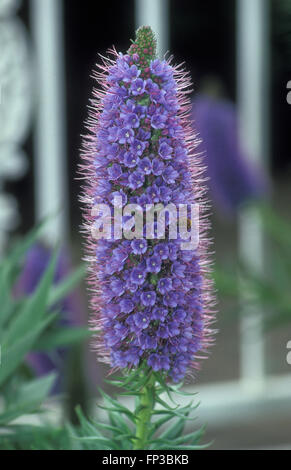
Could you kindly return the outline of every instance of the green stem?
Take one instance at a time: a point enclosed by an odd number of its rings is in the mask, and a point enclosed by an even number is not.
[[[149,379],[149,380],[141,390],[141,393],[138,404],[136,410],[136,434],[133,449],[136,450],[146,450],[148,443],[148,437],[150,429],[151,418],[154,407],[155,401],[155,379],[153,375]]]

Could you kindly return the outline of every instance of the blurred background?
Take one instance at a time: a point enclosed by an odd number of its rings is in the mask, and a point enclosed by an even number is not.
[[[194,384],[186,385],[191,390],[200,392],[199,420],[208,423],[207,438],[214,439],[213,449],[291,449],[291,360],[287,358],[291,347],[291,233],[290,207],[291,159],[291,97],[287,95],[291,87],[291,0],[178,0],[138,0],[95,2],[91,0],[0,0],[0,259],[15,238],[25,233],[46,216],[53,214],[42,241],[33,247],[26,258],[16,292],[30,292],[47,263],[52,245],[57,241],[62,241],[62,257],[59,261],[58,277],[80,263],[82,257],[81,216],[78,198],[82,185],[77,176],[80,145],[93,84],[91,73],[99,56],[114,44],[118,51],[126,51],[137,27],[143,24],[150,24],[157,33],[160,55],[170,51],[177,63],[184,62],[193,79],[192,111],[191,118],[203,141],[198,150],[204,154],[209,178],[209,197],[211,201],[215,260],[214,274],[219,298],[216,345]],[[90,401],[108,369],[98,366],[86,343],[56,357],[33,353],[28,359],[36,374],[56,368],[63,371],[59,387],[68,392],[72,406]],[[87,324],[88,312],[85,285],[81,285],[65,302],[63,323]]]

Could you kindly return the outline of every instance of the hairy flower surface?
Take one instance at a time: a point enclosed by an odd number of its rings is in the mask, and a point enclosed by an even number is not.
[[[198,361],[212,341],[212,331],[210,326],[213,320],[212,308],[214,304],[207,252],[210,244],[207,235],[208,228],[207,207],[201,161],[194,151],[197,144],[188,116],[190,105],[187,96],[190,81],[186,72],[180,67],[172,66],[170,61],[156,59],[156,44],[151,28],[143,27],[137,31],[137,38],[125,56],[112,49],[113,59],[104,59],[95,76],[101,89],[95,90],[88,125],[90,133],[84,142],[82,172],[86,181],[85,191],[82,200],[85,205],[85,229],[88,241],[87,246],[90,265],[90,283],[92,294],[92,328],[98,330],[96,345],[100,359],[111,364],[113,368],[130,368],[146,364],[155,371],[163,371],[173,380],[177,382],[183,379],[188,371],[198,366]],[[91,214],[95,204],[112,204],[113,195],[122,197],[123,204],[139,204],[146,213],[146,204],[164,204],[199,203],[200,213],[200,239],[198,249],[187,251],[181,249],[182,239],[170,240],[167,229],[165,239],[141,239],[95,240],[91,235],[92,225],[97,218]]]

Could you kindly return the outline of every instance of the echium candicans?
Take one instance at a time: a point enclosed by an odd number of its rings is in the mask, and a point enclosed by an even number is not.
[[[92,327],[97,330],[96,345],[100,359],[110,364],[114,368],[136,369],[143,364],[154,371],[160,371],[167,377],[175,382],[179,382],[196,367],[212,340],[213,303],[212,284],[209,278],[209,266],[208,251],[210,243],[207,237],[209,227],[201,158],[194,153],[198,142],[187,116],[191,108],[188,98],[190,79],[182,67],[171,65],[171,61],[156,58],[156,42],[150,27],[141,27],[137,32],[136,40],[125,55],[111,50],[112,59],[103,58],[103,63],[95,74],[99,87],[94,92],[88,124],[90,135],[85,140],[81,170],[87,183],[82,201],[86,203],[85,216],[85,228],[88,234],[87,246],[90,263],[90,282],[92,297]],[[111,204],[117,195],[124,204],[139,204],[145,213],[147,204],[168,204],[199,203],[199,246],[194,250],[181,250],[181,240],[159,239],[136,238],[132,240],[124,239],[96,240],[90,235],[95,219],[92,210],[96,204]]]
[[[101,436],[100,444],[110,449],[185,449],[196,448],[202,433],[192,433],[181,437],[182,428],[192,409],[190,405],[173,409],[161,399],[162,392],[177,392],[179,386],[170,386],[171,381],[180,382],[195,369],[211,343],[214,299],[209,274],[210,270],[208,233],[209,227],[202,161],[195,151],[198,141],[188,118],[191,106],[188,99],[190,79],[181,66],[173,66],[170,60],[159,60],[156,55],[156,40],[150,27],[140,27],[127,54],[117,53],[115,49],[110,50],[111,58],[104,58],[95,75],[99,88],[94,90],[87,126],[90,134],[84,138],[81,173],[85,181],[84,192],[81,199],[84,206],[86,247],[89,264],[92,315],[91,324],[97,335],[93,341],[100,360],[111,365],[111,370],[122,369],[124,374],[113,382],[126,389],[128,393],[138,398],[137,407],[133,413],[118,402],[103,394],[111,423],[111,440]],[[159,220],[153,221],[150,228],[146,216],[155,205],[179,208],[186,203],[186,207],[199,204],[199,243],[191,250],[183,248],[180,226],[176,237],[171,237],[170,216],[164,219],[165,237],[157,236]],[[111,224],[117,205],[121,213],[120,219],[122,228],[131,221],[130,212],[125,211],[134,204],[138,205],[142,214],[141,235],[130,237],[117,235]],[[110,222],[109,236],[100,239],[94,235],[93,227],[100,226],[100,207],[110,208],[106,220]],[[178,416],[180,425],[175,423],[166,433],[160,435],[160,426]],[[186,225],[192,232],[193,218],[189,222],[185,213]],[[162,412],[165,416],[152,422],[151,417]],[[155,408],[157,403],[162,407],[162,411]],[[125,421],[121,420],[120,415],[124,415]],[[119,435],[125,435],[123,442]]]

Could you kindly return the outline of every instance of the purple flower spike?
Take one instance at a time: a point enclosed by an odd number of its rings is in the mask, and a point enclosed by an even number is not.
[[[212,343],[213,310],[215,303],[212,283],[209,276],[211,270],[208,251],[211,244],[206,235],[209,231],[208,204],[204,197],[204,165],[196,152],[197,136],[193,131],[189,117],[190,104],[187,87],[192,87],[188,75],[182,68],[171,65],[168,61],[157,59],[154,36],[149,27],[141,27],[137,33],[137,38],[126,54],[117,54],[115,50],[111,51],[113,57],[104,61],[96,75],[99,85],[95,91],[87,127],[92,131],[84,141],[81,174],[87,180],[83,198],[85,221],[84,228],[87,235],[87,256],[90,261],[90,289],[92,293],[91,301],[93,313],[92,327],[102,331],[96,340],[96,347],[99,357],[113,368],[136,368],[144,364],[155,371],[163,371],[170,381],[180,382],[199,365],[199,359]],[[91,228],[98,221],[92,209],[99,203],[112,205],[115,196],[121,195],[119,209],[125,204],[140,204],[144,223],[135,239],[129,240],[122,235],[116,238],[97,240],[92,237]],[[184,250],[181,239],[170,239],[170,230],[166,227],[164,238],[157,239],[157,229],[161,227],[161,220],[146,220],[146,215],[151,213],[150,204],[178,205],[199,203],[199,246],[192,250]],[[122,222],[134,227],[133,217],[123,214]]]

